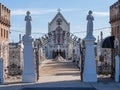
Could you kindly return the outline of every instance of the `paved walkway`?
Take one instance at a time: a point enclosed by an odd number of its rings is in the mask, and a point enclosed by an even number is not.
[[[120,90],[120,83],[110,82],[109,83],[107,82],[90,83],[85,83],[80,81],[80,72],[78,68],[74,65],[74,63],[67,61],[68,62],[64,61],[66,62],[52,61],[48,60],[42,67],[40,70],[40,77],[38,82],[36,83],[20,83],[4,85],[0,85],[0,90],[35,90],[39,90],[44,87],[46,88],[43,90],[48,90],[50,87],[54,88],[50,90],[59,90],[55,88],[57,87],[64,88],[66,87],[71,88],[72,88],[76,90]],[[28,87],[32,87],[32,89],[28,88]],[[58,89],[61,90],[65,90],[65,89]],[[23,88],[27,88],[27,89],[23,89]],[[67,88],[66,90],[69,90]],[[84,88],[86,89],[83,89]]]
[[[76,81],[80,81],[80,71],[75,65],[75,64],[70,61],[61,61],[63,62],[59,61],[49,61],[41,68],[40,73],[39,83],[40,82],[44,83],[49,82],[60,82],[65,81],[63,82],[68,81],[73,81],[71,80]]]

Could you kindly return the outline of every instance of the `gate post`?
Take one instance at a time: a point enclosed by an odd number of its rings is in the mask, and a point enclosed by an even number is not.
[[[94,42],[95,38],[94,40],[85,40],[85,47],[86,45],[85,56],[84,66],[83,73],[83,81],[86,82],[97,82],[97,77],[96,66],[95,57],[94,46]]]
[[[36,82],[37,77],[36,79],[35,63],[34,57],[33,46],[33,40],[31,34],[31,18],[30,13],[31,12],[27,11],[27,14],[25,18],[26,24],[26,33],[23,37],[24,51],[24,58],[23,65],[24,63],[23,67],[22,80],[22,82]]]
[[[4,83],[4,67],[3,64],[4,66],[3,60],[4,59],[0,58],[0,83]]]
[[[119,56],[117,54],[115,57],[115,82],[119,82],[119,73],[120,75],[119,66],[120,68]]]
[[[88,23],[87,24],[87,34],[84,40],[85,42],[85,59],[84,63],[83,76],[83,81],[86,82],[97,82],[97,78],[96,65],[95,57],[94,44],[95,39],[96,40],[94,36],[93,35],[93,23],[94,17],[92,15],[92,11],[89,11],[88,15],[87,16]]]

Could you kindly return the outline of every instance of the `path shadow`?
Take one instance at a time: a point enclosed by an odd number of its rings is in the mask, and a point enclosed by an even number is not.
[[[20,90],[98,90],[96,89],[87,83],[83,83],[79,80],[70,80],[68,81],[61,81],[53,82],[39,83],[31,85],[28,85],[22,86]]]
[[[58,73],[54,75],[59,76],[63,76],[68,75],[66,76],[70,75],[75,76],[80,76],[80,73]]]
[[[76,88],[74,87],[75,88],[71,87],[73,88],[66,87],[68,88],[61,87],[63,88],[57,87],[52,87],[54,88],[47,87],[49,88],[24,88],[20,90],[98,90],[94,88],[89,88],[91,87],[87,88]]]

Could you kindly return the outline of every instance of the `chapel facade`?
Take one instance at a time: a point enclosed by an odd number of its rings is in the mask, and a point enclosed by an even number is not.
[[[53,58],[57,57],[58,54],[64,58],[67,59],[71,58],[74,50],[73,49],[73,44],[71,39],[69,38],[71,37],[67,37],[66,33],[70,33],[70,23],[68,23],[59,10],[58,12],[51,22],[48,24],[48,33],[51,33],[52,34],[52,38],[49,40],[48,47],[48,52],[49,50],[48,54],[49,58]]]

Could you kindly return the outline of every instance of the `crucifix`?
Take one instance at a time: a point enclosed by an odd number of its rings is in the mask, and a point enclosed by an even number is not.
[[[62,10],[59,8],[58,11],[59,12]]]

